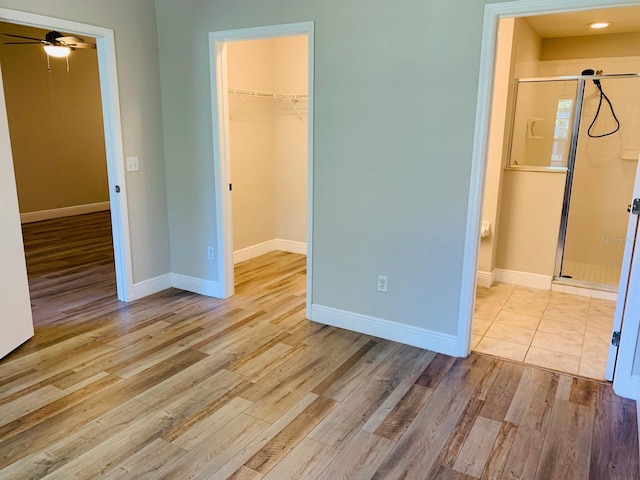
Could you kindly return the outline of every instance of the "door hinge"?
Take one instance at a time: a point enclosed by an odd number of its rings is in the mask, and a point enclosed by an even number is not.
[[[230,182],[229,187],[229,191],[232,191],[232,185]]]
[[[619,331],[614,331],[612,337],[611,344],[616,347],[619,347],[620,343],[621,332]]]
[[[630,213],[634,214],[635,215],[639,215],[640,213],[640,198],[635,198],[630,206]]]
[[[116,193],[120,193],[120,189],[119,185],[116,185],[115,187],[115,191]]]

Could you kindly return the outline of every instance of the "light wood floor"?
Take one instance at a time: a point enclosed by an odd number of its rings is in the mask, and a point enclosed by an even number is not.
[[[456,359],[420,349],[309,322],[304,317],[305,260],[301,255],[274,253],[237,265],[237,295],[225,302],[173,289],[130,304],[117,303],[109,249],[91,247],[89,241],[100,228],[100,215],[88,215],[86,229],[81,218],[25,227],[37,336],[0,362],[0,479],[146,478],[325,479],[625,479],[639,478],[635,403],[614,396],[610,386],[475,354],[466,359]],[[71,235],[71,252],[64,253],[57,239]]]

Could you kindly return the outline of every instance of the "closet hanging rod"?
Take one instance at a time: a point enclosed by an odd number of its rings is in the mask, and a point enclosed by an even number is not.
[[[308,98],[308,94],[288,94],[273,92],[262,91],[230,88],[227,93],[238,95],[251,96],[264,98],[285,99],[290,99],[295,100]]]

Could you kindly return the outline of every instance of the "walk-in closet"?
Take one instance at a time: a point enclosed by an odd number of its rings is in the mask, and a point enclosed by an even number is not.
[[[227,46],[227,72],[231,185],[234,264],[273,251],[281,251],[306,254],[307,230],[308,101],[308,56],[306,35],[256,40],[229,42]]]

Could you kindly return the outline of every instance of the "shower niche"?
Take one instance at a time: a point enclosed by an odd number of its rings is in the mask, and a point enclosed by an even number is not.
[[[566,175],[563,203],[555,263],[554,281],[611,292],[617,292],[625,244],[628,219],[627,207],[632,197],[640,147],[640,96],[640,74],[594,75],[594,70],[585,70],[583,75],[560,77],[518,79],[516,84],[511,123],[509,152],[506,168],[513,171],[534,171]]]

